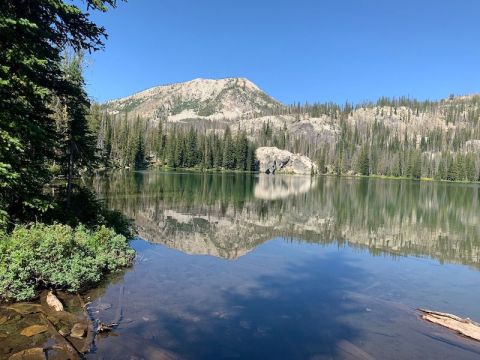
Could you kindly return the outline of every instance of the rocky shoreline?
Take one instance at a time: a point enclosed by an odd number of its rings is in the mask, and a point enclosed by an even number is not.
[[[0,349],[0,359],[16,360],[25,359],[37,360],[44,359],[81,359],[91,348],[95,334],[93,322],[87,312],[86,306],[80,295],[74,295],[61,292],[54,294],[50,292],[44,291],[37,302],[23,302],[0,305],[0,341],[2,345]]]

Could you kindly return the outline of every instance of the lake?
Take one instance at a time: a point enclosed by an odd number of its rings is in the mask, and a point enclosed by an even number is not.
[[[446,312],[480,321],[480,185],[357,178],[315,177],[246,174],[165,172],[153,171],[119,172],[95,178],[92,186],[111,208],[116,208],[135,221],[140,237],[132,241],[138,257],[133,267],[112,277],[100,287],[90,292],[92,315],[104,322],[118,322],[119,326],[108,336],[97,336],[94,352],[88,355],[89,359],[394,359],[432,358],[479,359],[480,345],[420,319],[416,308],[424,308]]]

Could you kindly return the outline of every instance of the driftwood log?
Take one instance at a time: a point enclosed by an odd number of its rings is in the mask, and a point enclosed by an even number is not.
[[[456,332],[464,336],[472,339],[480,342],[480,324],[475,322],[468,318],[464,319],[454,315],[447,313],[438,312],[425,309],[418,309],[422,315],[421,314],[421,318],[432,323],[440,325]]]

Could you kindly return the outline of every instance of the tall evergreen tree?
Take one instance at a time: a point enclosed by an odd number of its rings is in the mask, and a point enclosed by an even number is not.
[[[369,175],[370,173],[370,162],[368,150],[367,146],[363,146],[361,150],[358,158],[357,165],[357,171],[362,175]]]
[[[231,133],[230,127],[227,127],[225,131],[223,143],[223,159],[222,166],[226,169],[234,169],[235,167],[235,161],[234,146]]]
[[[247,168],[248,145],[248,141],[246,133],[244,131],[237,133],[237,136],[235,153],[236,161],[235,159],[236,167],[237,169],[242,170],[246,170]]]
[[[176,166],[175,162],[175,158],[176,140],[174,132],[171,132],[167,137],[167,139],[165,147],[166,158],[166,162],[169,167],[173,168]]]
[[[0,172],[0,222],[6,224],[8,213],[13,221],[18,218],[33,218],[50,205],[44,194],[43,187],[50,179],[49,164],[55,159],[56,138],[51,105],[56,97],[71,97],[79,92],[72,87],[61,66],[62,53],[67,46],[76,51],[86,50],[93,51],[103,47],[102,40],[105,36],[105,30],[89,20],[88,15],[82,12],[77,6],[58,0],[1,0],[0,5]],[[106,11],[108,5],[115,6],[115,0],[86,0],[88,7],[94,10]]]
[[[87,117],[90,104],[86,93],[84,89],[84,82],[82,72],[82,68],[83,56],[78,53],[71,56],[65,55],[62,67],[64,74],[66,83],[71,87],[68,93],[60,96],[57,102],[57,110],[54,115],[57,120],[57,139],[59,143],[58,150],[59,159],[63,169],[63,174],[66,180],[66,201],[67,207],[70,207],[74,178],[78,176],[82,167],[92,167],[96,161],[95,150],[95,139],[89,128]]]

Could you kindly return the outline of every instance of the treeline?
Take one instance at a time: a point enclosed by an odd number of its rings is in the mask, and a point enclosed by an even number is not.
[[[356,173],[364,175],[376,174],[385,176],[419,178],[424,177],[455,181],[475,181],[479,179],[479,153],[475,149],[469,150],[459,144],[464,144],[474,135],[467,132],[459,131],[453,134],[436,131],[432,131],[423,136],[416,134],[410,135],[406,133],[401,138],[390,129],[380,122],[375,122],[372,126],[362,130],[350,125],[346,122],[342,122],[341,133],[336,143],[331,146],[320,147],[316,155],[320,173]]]
[[[126,114],[110,115],[97,106],[92,109],[90,120],[91,127],[97,135],[97,151],[104,166],[126,168],[141,168],[151,164],[166,165],[173,168],[226,169],[251,170],[255,169],[255,148],[261,146],[273,146],[309,156],[317,163],[320,174],[356,174],[414,178],[418,179],[422,177],[454,181],[478,181],[480,173],[480,97],[452,98],[440,102],[418,101],[405,98],[394,99],[382,98],[375,103],[365,103],[355,106],[347,103],[341,106],[332,103],[318,104],[293,105],[284,109],[287,116],[264,122],[255,128],[240,125],[233,131],[223,123],[207,123],[203,122],[179,123],[130,117]],[[326,130],[314,132],[306,119],[324,117]]]
[[[480,181],[480,96],[452,97],[438,102],[412,100],[408,98],[391,99],[383,97],[376,102],[353,105],[348,103],[342,106],[330,103],[324,104],[294,104],[283,110],[283,114],[296,117],[289,126],[267,121],[255,135],[259,146],[275,146],[292,152],[305,154],[317,162],[320,173],[331,174],[355,174],[418,178],[424,177],[452,181]],[[316,133],[302,120],[324,117],[326,130]]]
[[[132,119],[126,114],[120,118],[103,113],[97,109],[92,110],[90,118],[90,124],[97,136],[97,152],[102,164],[107,167],[132,168],[143,168],[149,165],[163,165],[172,168],[184,168],[217,169],[251,171],[255,169],[255,145],[249,140],[245,131],[236,131],[234,135],[228,125],[224,131],[207,130],[203,131],[196,130],[193,126],[187,127],[168,126],[162,121],[155,122],[137,117]]]

